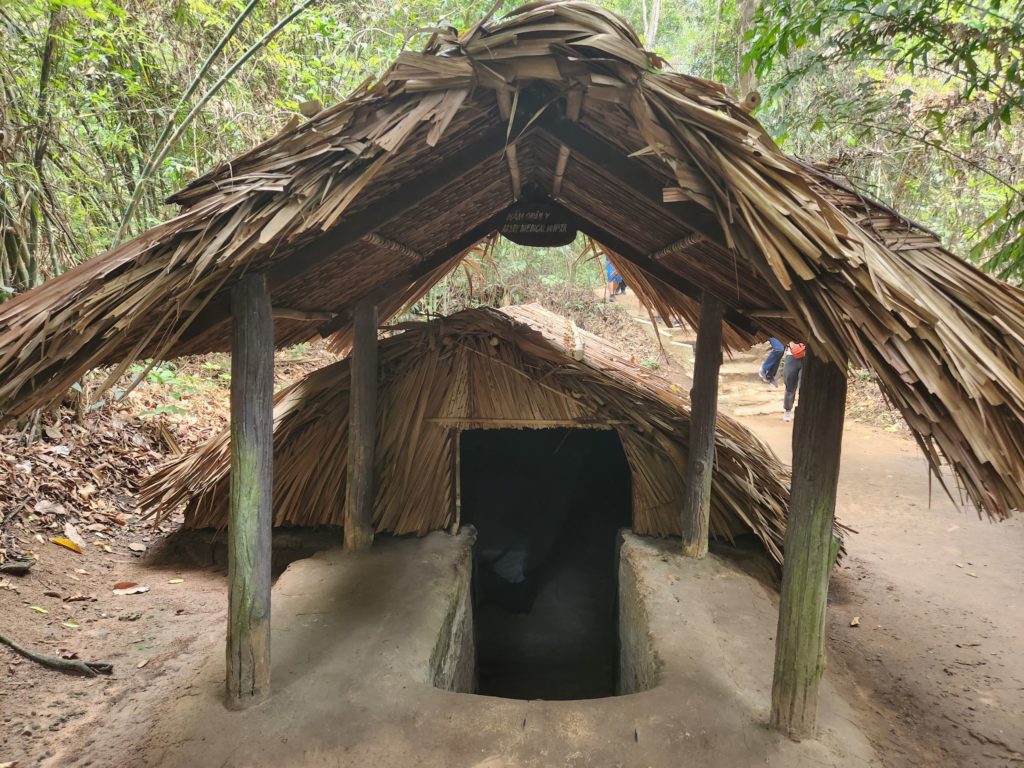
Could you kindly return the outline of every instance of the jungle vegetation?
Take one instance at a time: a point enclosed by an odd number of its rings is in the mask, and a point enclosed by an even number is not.
[[[490,9],[493,0],[88,0],[1,0],[0,21],[0,299],[25,290],[174,214],[163,198],[209,168],[273,134],[300,115],[307,101],[330,105],[383,68],[404,48],[422,46],[424,29],[441,24],[463,29]],[[758,6],[757,0],[599,0],[628,19],[647,42],[679,71],[722,82],[740,95],[757,88],[765,99],[757,114],[785,150],[825,167],[863,191],[937,231],[953,250],[1014,282],[1024,278],[1024,113],[1022,102],[1024,2],[993,0],[778,0]],[[577,262],[561,253],[539,255],[550,280],[576,274]],[[534,268],[517,251],[505,259],[508,270]]]

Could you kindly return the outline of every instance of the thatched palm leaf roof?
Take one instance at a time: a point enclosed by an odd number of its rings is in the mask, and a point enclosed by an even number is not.
[[[504,310],[468,310],[427,323],[410,323],[380,344],[380,389],[374,522],[379,531],[420,534],[449,526],[455,513],[452,478],[457,429],[569,425],[616,429],[633,475],[633,529],[642,534],[678,535],[689,429],[689,404],[686,395],[669,381],[631,361],[628,355],[603,339],[575,328],[570,322],[533,304]],[[350,366],[348,358],[312,373],[276,395],[274,423],[274,525],[340,525],[344,518]],[[781,564],[789,482],[788,471],[756,436],[731,418],[719,416],[711,520],[712,535],[725,540],[750,531],[760,539],[771,556]],[[225,430],[196,453],[176,459],[145,480],[139,504],[159,519],[185,504],[187,527],[226,526],[230,461],[229,433]],[[573,359],[578,342],[582,344],[582,360]]]
[[[496,229],[516,196],[537,189],[578,218],[580,228],[643,274],[647,296],[689,317],[702,290],[728,303],[726,343],[739,347],[765,334],[809,340],[817,354],[873,369],[886,396],[900,409],[936,470],[943,455],[978,508],[1000,518],[1024,503],[1020,468],[1024,461],[1024,296],[948,254],[932,234],[780,152],[756,121],[720,85],[665,71],[621,19],[588,3],[558,1],[525,5],[501,21],[479,24],[464,34],[436,33],[422,53],[405,52],[380,80],[360,87],[350,98],[216,169],[171,198],[183,206],[180,216],[0,308],[0,407],[13,414],[52,401],[89,367],[228,347],[228,289],[243,271],[265,270],[281,314],[275,332],[279,345],[345,330],[353,302],[370,295],[390,309],[477,240]]]

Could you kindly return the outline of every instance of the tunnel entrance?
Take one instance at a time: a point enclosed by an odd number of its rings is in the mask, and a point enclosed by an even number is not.
[[[630,472],[618,435],[614,430],[562,429],[466,430],[460,435],[461,518],[477,528],[473,581],[478,693],[507,698],[561,700],[605,697],[615,695],[618,660],[617,603],[618,579],[618,529],[631,526]]]

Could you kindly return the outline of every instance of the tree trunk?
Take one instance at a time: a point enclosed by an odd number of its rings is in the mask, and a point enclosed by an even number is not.
[[[690,557],[703,558],[708,552],[710,502],[715,452],[715,431],[716,427],[719,371],[722,359],[722,323],[725,307],[717,297],[704,291],[696,343],[693,383],[690,395],[691,405],[690,440],[685,475],[685,489],[681,523],[683,554]]]
[[[355,308],[353,319],[353,345],[351,355],[351,368],[348,463],[344,525],[344,541],[346,549],[355,551],[369,548],[373,540],[372,512],[374,497],[374,450],[376,437],[377,387],[377,312],[374,303],[360,302]]]
[[[808,350],[802,373],[800,402],[796,412],[793,441],[793,470],[790,507],[784,545],[784,565],[777,637],[770,725],[795,740],[813,738],[815,733],[818,685],[824,668],[824,640],[828,579],[832,564],[833,524],[839,470],[847,384],[845,369],[817,358]]]
[[[659,25],[661,10],[661,0],[652,0],[650,15],[646,17],[646,28],[644,38],[644,45],[649,50],[654,50]]]
[[[757,77],[754,71],[754,63],[752,62],[749,69],[744,67],[743,60],[749,49],[749,43],[745,40],[747,33],[753,28],[753,19],[758,7],[757,0],[739,0],[738,12],[739,10],[737,50],[737,78],[739,95],[741,99],[746,98],[748,94],[757,89],[758,85]]]
[[[232,289],[233,340],[231,374],[231,447],[230,512],[228,532],[229,581],[229,620],[227,636],[226,704],[231,709],[241,709],[266,699],[270,692],[270,612],[271,564],[274,341],[271,304],[264,275],[251,274],[242,278]]]

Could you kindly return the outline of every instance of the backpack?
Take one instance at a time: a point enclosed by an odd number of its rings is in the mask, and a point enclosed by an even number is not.
[[[790,352],[793,358],[798,359],[804,358],[806,353],[806,345],[803,343],[791,342],[789,346]]]

